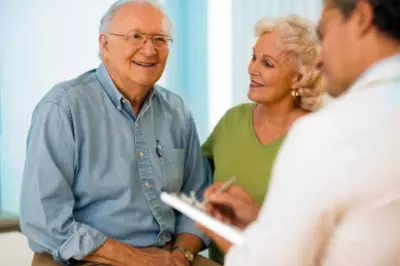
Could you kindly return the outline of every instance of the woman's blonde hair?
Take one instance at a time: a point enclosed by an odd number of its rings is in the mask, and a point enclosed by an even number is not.
[[[320,71],[315,67],[315,63],[320,51],[319,41],[316,34],[314,23],[306,19],[296,15],[292,15],[282,18],[274,19],[264,18],[258,21],[255,28],[255,33],[258,38],[267,33],[275,32],[278,36],[278,44],[284,52],[288,53],[294,60],[296,71],[300,73],[301,77],[297,88],[293,88],[299,99],[299,104],[301,108],[310,111],[314,111],[320,108],[323,103],[322,97],[324,92],[321,75]]]

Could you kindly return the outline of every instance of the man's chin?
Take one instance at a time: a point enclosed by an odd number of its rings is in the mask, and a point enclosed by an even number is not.
[[[326,91],[330,97],[337,98],[343,95],[349,88],[348,86],[338,85],[340,84],[327,83],[326,86]]]
[[[143,79],[138,80],[132,79],[133,82],[139,86],[143,88],[147,88],[149,89],[153,88],[156,83],[159,79],[151,78],[152,79],[147,79],[143,80]]]
[[[338,82],[338,79],[333,78],[324,73],[322,76],[322,85],[324,89],[325,92],[331,97],[336,98],[343,94],[347,89],[341,82]]]
[[[161,76],[158,72],[154,71],[148,71],[145,70],[141,71],[136,69],[130,73],[131,79],[133,81],[137,84],[139,85],[148,86],[153,86],[161,77]]]

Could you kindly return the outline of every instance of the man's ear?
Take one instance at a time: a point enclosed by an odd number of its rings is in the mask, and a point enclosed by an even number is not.
[[[99,46],[101,53],[107,52],[108,50],[108,36],[104,35],[105,34],[100,34],[99,37]]]
[[[373,25],[374,11],[372,5],[367,1],[357,1],[357,3],[354,10],[352,14],[352,20],[354,20],[354,27],[355,25],[354,31],[356,35],[356,36],[361,37],[365,35],[371,28]]]

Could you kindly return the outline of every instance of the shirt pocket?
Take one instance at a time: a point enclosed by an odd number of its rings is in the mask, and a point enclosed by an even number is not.
[[[171,192],[180,192],[183,183],[184,173],[184,149],[163,149],[163,151],[164,171],[165,185],[166,191]]]

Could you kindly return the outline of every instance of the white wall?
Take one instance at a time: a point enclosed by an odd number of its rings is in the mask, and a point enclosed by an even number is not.
[[[208,0],[208,16],[207,20],[208,42],[208,91],[209,115],[208,119],[209,131],[211,132],[220,119],[224,114],[233,104],[232,85],[233,80],[232,73],[232,0]]]

